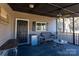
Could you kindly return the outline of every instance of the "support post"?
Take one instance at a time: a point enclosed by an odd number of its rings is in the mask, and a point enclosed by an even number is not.
[[[64,17],[63,19],[63,34],[64,32]]]
[[[57,25],[57,17],[56,19],[56,40],[58,36]]]
[[[74,25],[74,16],[73,18],[73,44],[75,44],[75,36]]]

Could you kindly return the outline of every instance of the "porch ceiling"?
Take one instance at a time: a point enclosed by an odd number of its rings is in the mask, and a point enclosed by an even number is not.
[[[79,11],[79,4],[77,3],[9,3],[10,6],[13,10],[23,12],[35,14],[47,16],[53,17],[57,16],[57,15],[59,12],[63,14],[63,15],[68,14],[78,13]],[[34,8],[29,8],[29,4],[34,4]],[[63,10],[66,9],[68,10]]]

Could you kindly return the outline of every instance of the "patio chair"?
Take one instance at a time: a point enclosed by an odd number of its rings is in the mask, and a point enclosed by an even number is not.
[[[55,40],[55,35],[50,32],[41,32],[39,37],[40,41],[40,42],[49,41],[53,41],[54,38]]]

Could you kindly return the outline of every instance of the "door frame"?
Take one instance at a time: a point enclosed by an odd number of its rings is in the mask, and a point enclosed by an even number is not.
[[[29,19],[17,18],[16,17],[15,24],[15,39],[17,39],[17,21],[20,20],[27,21],[28,23],[28,38],[27,43],[20,43],[21,45],[24,44],[29,44]]]

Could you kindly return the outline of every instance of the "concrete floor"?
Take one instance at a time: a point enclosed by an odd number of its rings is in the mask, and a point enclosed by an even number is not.
[[[61,45],[54,42],[46,42],[37,46],[32,46],[22,45],[17,47],[17,56],[79,56],[79,46],[71,44],[67,44]],[[9,51],[8,55],[13,55],[13,52]]]
[[[1,54],[5,56],[8,56],[6,55],[11,56],[79,56],[79,46],[71,44],[67,43],[69,44],[60,44],[53,42],[44,42],[44,43],[37,46],[31,46],[25,45],[27,44],[17,46],[17,48],[13,48],[11,49],[5,50],[3,54],[2,53],[1,51],[0,56]]]

